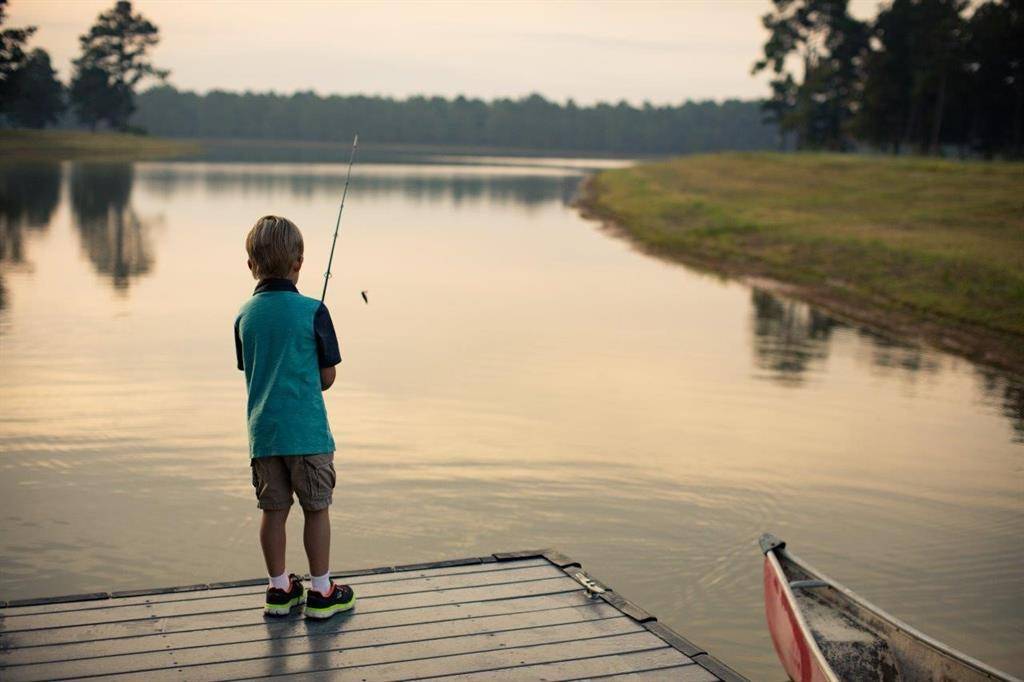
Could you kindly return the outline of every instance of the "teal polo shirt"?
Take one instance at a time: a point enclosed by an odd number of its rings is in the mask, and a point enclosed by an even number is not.
[[[320,369],[338,364],[341,360],[336,336],[327,308],[318,300],[301,295],[290,280],[274,278],[261,281],[248,301],[242,307],[234,323],[237,367],[244,371],[248,394],[247,417],[251,458],[284,455],[305,455],[335,452],[335,445],[328,421],[320,383]]]

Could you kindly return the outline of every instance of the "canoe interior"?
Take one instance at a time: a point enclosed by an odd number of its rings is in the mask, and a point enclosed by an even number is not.
[[[878,680],[888,682],[979,682],[997,680],[1014,682],[1015,678],[992,669],[926,637],[870,605],[835,583],[825,586],[793,587],[794,596],[814,639],[838,678],[845,680]],[[788,581],[830,581],[782,549],[775,553]]]

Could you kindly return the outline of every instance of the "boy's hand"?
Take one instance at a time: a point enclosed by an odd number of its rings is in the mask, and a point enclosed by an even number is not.
[[[331,387],[335,380],[336,376],[336,370],[334,366],[330,366],[332,367],[320,368],[320,374],[321,390],[325,391]]]

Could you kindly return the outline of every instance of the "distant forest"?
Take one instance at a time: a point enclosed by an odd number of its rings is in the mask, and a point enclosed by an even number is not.
[[[588,106],[552,102],[539,95],[492,100],[416,96],[407,98],[213,91],[202,95],[167,85],[168,71],[153,64],[149,55],[160,39],[158,27],[123,0],[100,14],[79,40],[81,50],[67,84],[60,82],[45,50],[28,47],[36,28],[5,26],[6,0],[0,0],[0,127],[85,126],[174,137],[345,142],[356,132],[378,144],[511,148],[580,153],[662,154],[792,147],[799,150],[862,151],[1013,158],[1024,158],[1024,0],[888,0],[879,3],[876,17],[862,21],[849,13],[849,0],[765,0],[763,55],[751,69],[770,78],[770,96],[762,101],[692,102],[663,106],[600,103]],[[157,81],[158,86],[140,93],[140,83]]]
[[[321,96],[312,92],[289,94],[214,91],[203,95],[163,85],[139,94],[132,123],[154,135],[175,137],[274,139],[342,142],[350,140],[355,132],[374,143],[440,145],[653,154],[776,148],[780,145],[776,125],[763,122],[760,101],[692,102],[671,106],[631,106],[627,103],[578,106],[571,101],[563,105],[535,95],[519,99],[499,99],[488,102],[480,99],[429,97],[394,98],[361,96]]]

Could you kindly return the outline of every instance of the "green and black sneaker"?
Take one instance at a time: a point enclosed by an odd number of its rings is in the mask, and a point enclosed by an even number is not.
[[[326,597],[311,589],[308,593],[305,609],[306,618],[323,619],[329,618],[336,613],[349,610],[354,607],[356,600],[354,592],[350,586],[336,584],[331,581],[331,589]]]
[[[290,586],[288,590],[269,587],[266,592],[265,614],[275,616],[287,616],[293,607],[303,604],[306,600],[306,591],[301,582],[300,578],[294,574],[289,574]]]

